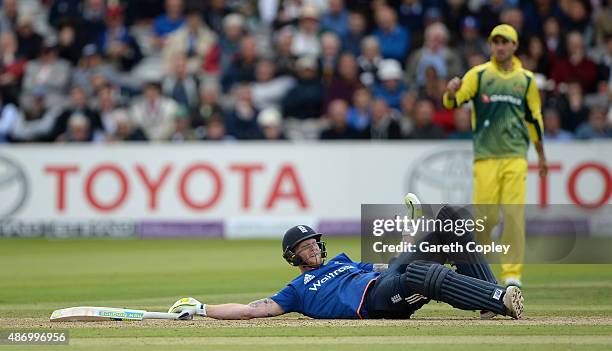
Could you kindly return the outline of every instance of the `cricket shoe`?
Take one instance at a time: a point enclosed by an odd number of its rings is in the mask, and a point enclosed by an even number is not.
[[[506,308],[506,315],[507,315],[515,319],[520,319],[522,315],[524,307],[524,299],[521,292],[520,288],[514,286],[510,286],[506,288],[506,292],[503,298],[503,302]]]

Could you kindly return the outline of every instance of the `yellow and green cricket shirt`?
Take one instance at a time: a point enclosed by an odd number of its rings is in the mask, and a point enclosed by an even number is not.
[[[514,56],[512,71],[502,71],[498,66],[494,58],[488,62],[474,67],[467,72],[463,78],[461,88],[456,92],[454,101],[445,94],[442,102],[447,109],[453,109],[472,99],[473,104],[472,113],[472,121],[474,152],[475,160],[493,158],[516,157],[526,157],[530,138],[534,141],[541,141],[543,128],[540,96],[535,81],[533,73],[523,68],[519,59]]]

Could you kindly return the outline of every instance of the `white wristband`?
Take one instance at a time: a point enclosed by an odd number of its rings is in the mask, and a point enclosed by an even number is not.
[[[205,304],[201,304],[200,308],[198,309],[196,314],[200,315],[204,317],[208,316],[207,315],[206,308],[207,305]]]

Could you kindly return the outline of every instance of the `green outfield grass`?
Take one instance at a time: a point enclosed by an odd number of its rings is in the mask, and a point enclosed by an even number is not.
[[[558,350],[608,350],[612,348],[612,265],[527,265],[525,276],[526,318],[520,321],[507,320],[479,321],[475,313],[456,310],[442,303],[430,303],[409,321],[316,321],[292,314],[269,320],[245,321],[216,321],[212,320],[81,323],[48,323],[48,317],[54,309],[82,305],[125,307],[164,311],[179,297],[193,296],[207,303],[238,302],[246,303],[273,294],[299,273],[282,260],[279,241],[167,240],[138,240],[82,239],[78,240],[0,239],[0,330],[32,328],[45,330],[70,328],[70,346],[0,346],[0,350],[42,349],[47,350],[166,350],[173,348],[184,350],[309,350],[320,345],[332,350],[376,349],[381,350],[517,350],[553,349]],[[355,260],[359,258],[359,240],[355,238],[326,239],[331,256],[344,251]]]

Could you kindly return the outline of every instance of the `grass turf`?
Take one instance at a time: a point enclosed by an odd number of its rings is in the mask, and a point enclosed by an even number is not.
[[[451,347],[455,350],[514,349],[518,347],[524,350],[547,348],[564,349],[610,349],[612,342],[612,285],[611,265],[527,265],[525,274],[526,320],[477,321],[474,313],[456,310],[444,304],[430,303],[410,321],[313,321],[294,314],[283,316],[280,320],[218,323],[211,320],[187,322],[130,322],[62,324],[62,328],[70,327],[70,346],[45,346],[44,350],[105,350],[112,347],[123,350],[166,350],[178,344],[182,350],[200,350],[213,349],[242,350],[311,349],[314,344],[328,345],[335,350],[369,348],[397,350],[406,348],[436,350]],[[237,302],[244,303],[270,295],[282,288],[298,271],[282,261],[279,241],[261,240],[138,240],[84,239],[57,240],[37,239],[1,239],[0,244],[0,330],[21,329],[25,326],[40,329],[56,328],[46,320],[53,309],[81,305],[95,305],[164,310],[179,297],[193,296],[208,303]],[[359,257],[359,240],[352,238],[327,239],[330,255],[345,252],[355,259]],[[11,345],[0,349],[30,349]]]

